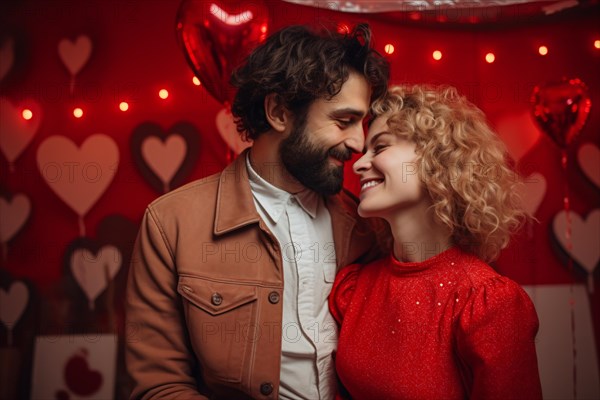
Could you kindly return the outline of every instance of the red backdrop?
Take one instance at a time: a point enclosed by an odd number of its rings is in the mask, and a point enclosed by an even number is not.
[[[36,163],[36,150],[48,136],[65,135],[80,145],[89,135],[102,132],[115,140],[120,150],[120,163],[113,182],[84,219],[91,247],[116,242],[126,257],[146,205],[159,195],[141,176],[131,155],[130,142],[133,130],[142,122],[153,122],[166,129],[183,120],[195,125],[200,134],[198,160],[186,182],[218,171],[226,165],[227,148],[216,129],[215,116],[222,107],[202,88],[192,84],[192,74],[177,43],[174,24],[179,1],[58,1],[34,0],[5,2],[0,7],[0,38],[12,37],[15,42],[15,63],[4,80],[0,81],[0,95],[19,107],[26,107],[34,100],[41,105],[41,126],[10,172],[5,158],[0,156],[0,194],[26,193],[33,206],[28,222],[8,244],[7,256],[2,262],[2,288],[17,279],[27,282],[33,295],[22,320],[15,328],[15,342],[24,349],[30,348],[34,334],[111,329],[115,323],[110,309],[116,304],[116,324],[120,326],[122,292],[127,268],[123,267],[115,279],[115,292],[101,294],[95,313],[86,313],[87,301],[69,273],[67,259],[79,235],[76,214],[55,195],[42,178]],[[390,56],[393,83],[451,83],[483,109],[494,125],[509,116],[529,114],[533,86],[564,77],[580,77],[589,87],[593,106],[586,127],[568,152],[571,160],[568,175],[573,210],[584,217],[600,203],[600,189],[589,182],[576,164],[577,146],[591,141],[597,145],[600,120],[600,50],[593,48],[593,41],[600,38],[597,7],[586,13],[569,13],[528,22],[491,25],[414,25],[409,20],[393,23],[383,18],[321,10],[274,1],[268,2],[272,31],[294,23],[354,23],[367,20],[372,25],[378,50],[390,42],[396,49]],[[550,240],[552,219],[562,208],[563,184],[559,148],[540,132],[529,130],[522,137],[539,138],[517,164],[522,173],[540,172],[547,181],[546,194],[537,211],[539,222],[521,233],[497,263],[499,271],[522,284],[544,284],[585,282],[585,276],[577,266],[570,273]],[[81,34],[87,34],[93,41],[92,57],[78,75],[73,95],[69,91],[70,76],[57,54],[57,44],[63,38],[74,39]],[[600,332],[599,310],[600,303],[598,291],[590,297],[596,332]],[[346,186],[356,192],[357,181],[348,168]],[[85,116],[76,120],[71,112],[76,105],[83,108]],[[159,88],[167,88],[171,96],[165,101],[157,97]],[[493,52],[497,59],[490,65],[483,60],[486,52]],[[118,103],[126,100],[131,107],[126,113],[119,110]],[[536,50],[543,43],[550,53],[542,58]],[[443,52],[441,61],[434,61],[430,54],[437,49]],[[27,386],[28,375],[24,366],[22,390]],[[25,367],[32,354],[23,350]],[[3,329],[0,344],[7,340]],[[104,219],[115,214],[124,218]]]

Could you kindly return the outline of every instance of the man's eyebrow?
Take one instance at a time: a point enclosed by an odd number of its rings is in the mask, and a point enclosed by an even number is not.
[[[357,117],[362,119],[366,114],[365,112],[358,110],[357,109],[348,107],[349,108],[336,109],[329,113],[330,116],[335,118],[336,117],[340,117],[344,116],[353,115]]]
[[[390,134],[392,134],[388,131],[383,131],[378,133],[371,138],[369,142],[371,145],[380,137],[383,135]],[[363,149],[363,154],[367,153],[366,152],[367,147],[365,146]]]

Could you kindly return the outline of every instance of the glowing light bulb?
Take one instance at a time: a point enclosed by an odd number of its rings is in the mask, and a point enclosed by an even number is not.
[[[32,111],[28,109],[24,109],[22,112],[22,115],[23,119],[27,120],[31,120],[33,116],[33,115]]]
[[[159,97],[162,99],[167,99],[169,95],[169,92],[165,89],[161,89],[159,92]]]
[[[73,110],[73,114],[75,117],[76,118],[81,118],[83,115],[83,109],[78,107]]]
[[[128,110],[129,108],[129,107],[128,103],[123,101],[119,105],[119,109],[124,112]]]
[[[596,49],[600,49],[600,40],[595,40],[594,42],[594,46]]]
[[[495,55],[492,53],[487,53],[485,56],[486,63],[487,62],[491,64],[495,61]]]
[[[386,44],[384,48],[385,53],[389,54],[393,54],[395,50],[394,46],[391,44]]]
[[[201,83],[199,79],[195,76],[193,76],[192,81],[194,85],[199,86],[201,85]]]
[[[547,47],[542,45],[538,49],[539,54],[543,56],[547,55],[548,53],[548,49]]]
[[[432,55],[433,59],[437,61],[439,61],[442,57],[442,52],[438,50],[435,50]]]

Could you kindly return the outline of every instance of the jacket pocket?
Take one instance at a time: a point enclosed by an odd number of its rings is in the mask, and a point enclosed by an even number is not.
[[[248,345],[254,341],[255,320],[257,303],[257,290],[255,286],[236,283],[216,282],[197,277],[180,276],[177,291],[182,296],[185,316],[191,343],[204,372],[213,377],[229,382],[240,382],[247,361]]]

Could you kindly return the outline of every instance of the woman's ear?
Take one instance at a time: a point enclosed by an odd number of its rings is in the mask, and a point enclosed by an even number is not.
[[[287,129],[291,122],[291,117],[289,111],[281,101],[280,97],[275,93],[271,93],[266,96],[264,101],[265,115],[267,120],[273,129],[278,132],[283,132]]]

